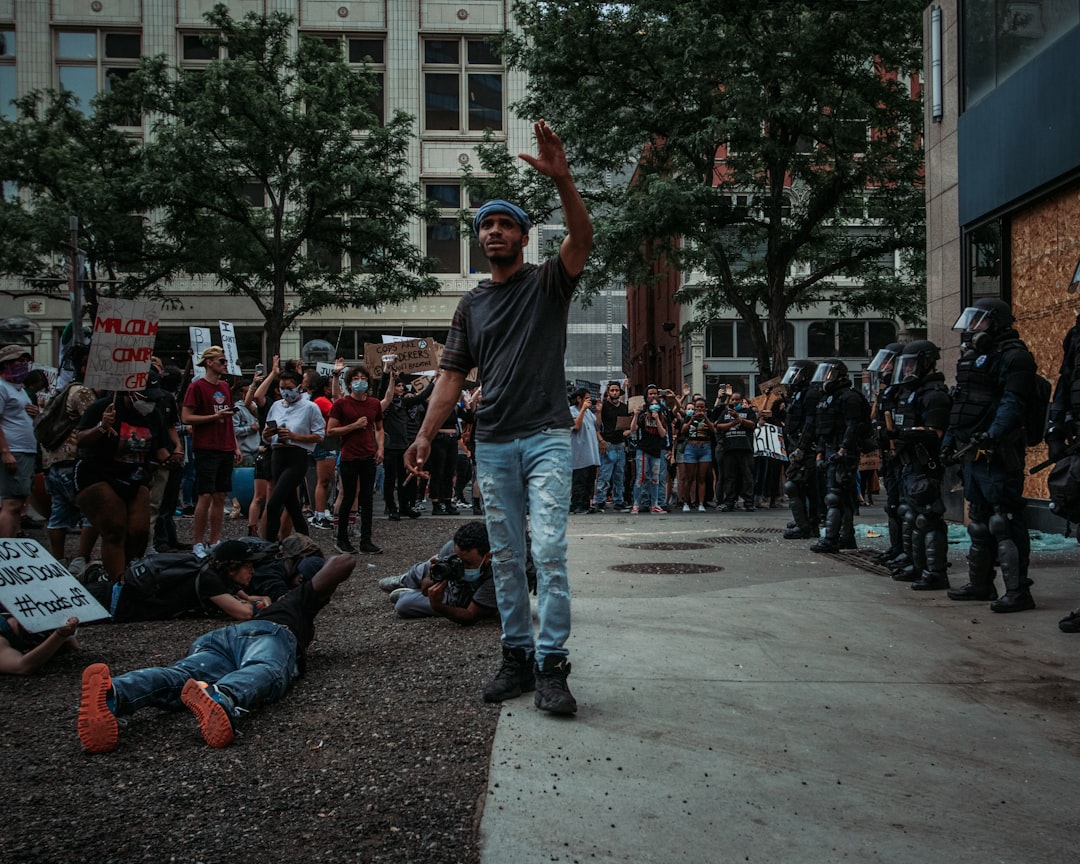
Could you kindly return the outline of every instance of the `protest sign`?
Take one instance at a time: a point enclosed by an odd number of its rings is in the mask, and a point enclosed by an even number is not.
[[[221,338],[221,347],[223,348],[228,366],[228,375],[240,376],[243,373],[239,364],[239,360],[237,344],[234,327],[230,322],[219,320],[219,327]]]
[[[627,402],[628,408],[631,414],[636,410],[644,410],[645,399],[644,396],[630,396]]]
[[[384,355],[395,355],[396,359],[392,362],[399,374],[414,374],[435,370],[438,366],[438,352],[437,343],[431,338],[423,338],[389,343],[364,343],[364,361],[373,376],[381,373]]]
[[[110,618],[109,614],[88,591],[35,540],[20,538],[5,538],[0,541],[0,602],[28,632],[40,632],[61,626],[72,616],[78,617],[81,623]]]
[[[194,357],[193,358],[193,363],[197,363],[202,351],[211,346],[211,336],[210,329],[201,327],[189,326],[189,338]],[[194,373],[193,377],[197,379],[205,376],[205,367],[194,365],[193,368]]]
[[[594,402],[600,402],[601,386],[599,382],[594,382],[583,379],[574,379],[575,390],[584,388],[588,390]]]
[[[858,471],[868,471],[879,470],[881,465],[881,457],[879,451],[873,451],[869,453],[864,453],[860,455]]]
[[[769,457],[787,461],[785,449],[780,427],[773,424],[762,424],[754,429],[754,449],[755,453],[768,455]]]
[[[117,391],[141,390],[146,386],[149,367],[158,328],[159,303],[146,301],[101,297],[99,300],[84,382],[87,387],[100,390]]]

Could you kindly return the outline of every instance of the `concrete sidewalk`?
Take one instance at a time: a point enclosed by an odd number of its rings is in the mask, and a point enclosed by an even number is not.
[[[766,509],[755,513],[572,516],[569,557],[574,606],[570,683],[580,708],[574,720],[538,713],[530,695],[504,704],[497,731],[481,828],[482,861],[488,864],[549,862],[770,862],[1064,862],[1080,855],[1080,819],[1076,807],[1080,760],[1080,635],[1062,634],[1055,623],[1080,601],[1080,548],[1033,557],[1035,611],[995,616],[985,603],[957,603],[808,551],[809,542],[781,540],[787,511]],[[724,569],[695,575],[617,573],[612,566],[651,562],[713,565]],[[953,585],[966,581],[965,547],[951,546]],[[665,551],[628,547],[646,543],[702,543],[704,548]],[[859,521],[882,522],[878,507]]]

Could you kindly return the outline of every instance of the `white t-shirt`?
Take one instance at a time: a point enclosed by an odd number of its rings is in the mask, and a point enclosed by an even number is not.
[[[280,399],[272,404],[267,416],[267,424],[274,420],[279,427],[287,427],[290,432],[303,435],[318,434],[320,439],[325,436],[325,421],[319,408],[314,402],[302,399],[291,405]],[[274,435],[271,440],[272,446],[292,445],[300,447],[310,452],[314,451],[317,442],[301,442],[290,439],[286,441],[279,441],[278,436]]]

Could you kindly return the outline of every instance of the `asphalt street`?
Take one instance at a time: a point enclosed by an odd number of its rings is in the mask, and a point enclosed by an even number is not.
[[[1076,790],[1080,769],[1080,636],[1060,633],[1056,622],[1080,602],[1080,547],[1033,555],[1035,610],[1011,615],[994,615],[985,603],[950,602],[942,592],[919,592],[839,558],[810,553],[809,542],[782,540],[787,510],[759,510],[754,513],[639,515],[609,513],[571,517],[569,560],[574,607],[570,684],[580,706],[576,718],[558,718],[535,710],[530,695],[503,704],[498,726],[481,826],[482,860],[488,864],[591,862],[669,864],[676,862],[1013,862],[1028,864],[1074,860],[1080,845]],[[965,546],[950,546],[952,584],[966,582]],[[868,508],[859,522],[881,523],[880,508]],[[884,538],[861,543],[884,549]]]

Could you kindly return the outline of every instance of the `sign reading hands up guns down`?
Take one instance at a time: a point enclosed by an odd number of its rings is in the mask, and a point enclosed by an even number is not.
[[[27,631],[36,633],[62,626],[73,615],[83,623],[109,618],[109,614],[89,592],[36,541],[22,538],[5,538],[0,541],[0,602]]]

